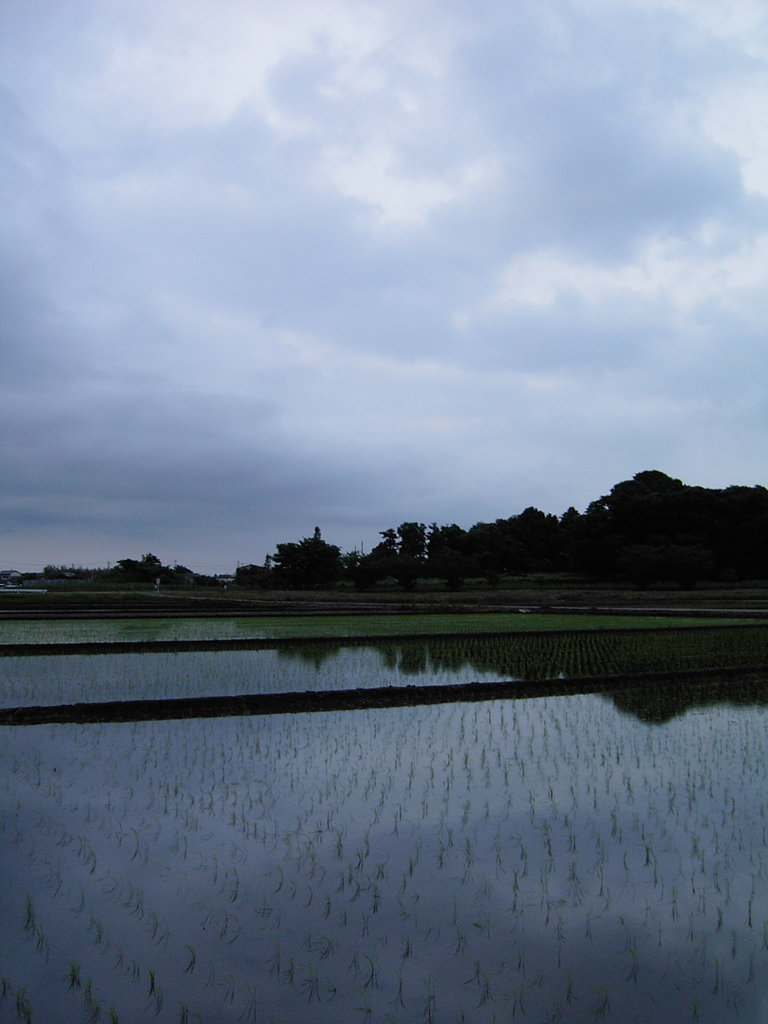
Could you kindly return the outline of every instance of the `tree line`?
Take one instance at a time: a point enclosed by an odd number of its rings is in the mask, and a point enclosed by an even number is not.
[[[343,551],[323,539],[319,528],[301,541],[279,543],[263,565],[242,565],[236,571],[234,583],[247,589],[327,589],[343,584],[365,590],[383,582],[411,591],[422,580],[441,580],[449,590],[459,590],[467,580],[483,580],[493,587],[506,578],[535,573],[566,573],[589,579],[645,586],[670,583],[687,588],[700,581],[736,582],[768,579],[768,490],[762,486],[715,489],[690,486],[659,471],[646,471],[616,485],[581,513],[572,507],[559,516],[530,507],[509,518],[477,523],[467,530],[458,526],[405,522],[380,532],[381,540],[369,554]],[[149,552],[138,559],[124,558],[108,569],[88,570],[71,566],[46,566],[43,575],[48,579],[87,579],[119,583],[214,587],[224,586],[227,578],[199,574],[180,564],[166,565]],[[40,574],[25,574],[30,580]]]
[[[323,540],[319,529],[301,541],[278,544],[264,566],[246,565],[237,569],[236,582],[243,587],[270,589],[327,589],[344,581],[363,591],[384,580],[411,591],[421,579],[442,579],[449,589],[460,589],[467,579],[484,579],[493,587],[505,577],[536,573],[572,573],[595,580],[625,582],[643,587],[656,583],[672,583],[684,588],[705,580],[728,582],[768,579],[768,490],[762,486],[715,489],[690,486],[659,471],[646,471],[616,485],[581,513],[572,507],[559,517],[530,506],[517,515],[490,523],[478,522],[467,531],[455,524],[443,525],[406,522],[380,532],[381,540],[369,554],[346,552]]]
[[[30,580],[42,578],[49,582],[97,581],[102,583],[137,584],[151,584],[175,587],[188,586],[218,587],[224,585],[221,577],[200,574],[181,564],[166,565],[154,554],[146,553],[139,559],[126,558],[118,560],[115,565],[107,568],[92,569],[71,565],[46,565],[42,573],[26,573],[22,578]]]

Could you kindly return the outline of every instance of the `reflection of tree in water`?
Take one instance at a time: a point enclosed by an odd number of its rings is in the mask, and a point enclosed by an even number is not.
[[[409,675],[420,675],[425,673],[429,666],[438,667],[433,660],[431,646],[427,643],[404,644],[399,650],[399,669],[402,674]]]
[[[688,680],[628,688],[604,694],[605,698],[611,701],[617,709],[649,725],[661,725],[692,710],[724,705],[739,707],[757,706],[762,707],[768,706],[768,679],[731,678],[731,679],[692,681]]]
[[[345,649],[356,647],[376,652],[385,668],[406,675],[421,675],[434,670],[446,672],[457,671],[468,665],[481,673],[502,671],[501,665],[506,664],[504,649],[507,641],[495,642],[492,638],[458,638],[408,641],[332,641],[302,642],[280,646],[277,650],[278,658],[297,661],[318,670],[328,661]]]
[[[521,634],[503,637],[486,636],[380,641],[322,641],[280,646],[277,657],[296,660],[318,672],[327,661],[351,646],[376,652],[384,668],[415,679],[433,674],[446,676],[461,672],[503,680],[536,680],[624,675],[648,672],[679,672],[711,668],[728,668],[768,664],[768,627],[740,628],[725,629],[589,632],[565,634]],[[692,709],[709,707],[719,704],[768,706],[768,680],[730,678],[669,681],[624,688],[604,694],[620,710],[647,724],[662,724]]]
[[[282,646],[277,649],[277,655],[279,659],[293,660],[312,666],[316,671],[320,670],[323,664],[343,650],[345,645],[337,641],[331,642],[319,641],[315,643],[301,643],[294,646]]]
[[[379,643],[381,644],[370,645],[370,649],[375,650],[379,655],[385,667],[392,671],[396,671],[398,664],[398,660],[400,656],[400,646],[396,644],[386,643]]]
[[[450,638],[432,638],[400,644],[400,670],[405,674],[423,673],[428,665],[435,671],[450,672],[469,667],[479,674],[492,675],[499,679],[544,679],[615,675],[649,672],[672,672],[714,667],[721,668],[768,664],[768,626],[725,629],[667,629],[652,631],[589,631],[555,634],[520,634],[502,637],[477,636]]]
[[[431,672],[450,673],[466,669],[502,680],[525,680],[608,676],[650,672],[674,672],[707,668],[726,668],[768,665],[768,625],[750,627],[640,630],[584,631],[569,633],[527,633],[502,636],[426,637],[422,639],[381,641],[359,640],[298,642],[278,646],[278,657],[298,660],[319,670],[324,663],[348,646],[376,650],[385,668],[409,676],[416,676]]]

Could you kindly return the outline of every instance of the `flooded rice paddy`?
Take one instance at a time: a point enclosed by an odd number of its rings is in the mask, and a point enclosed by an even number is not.
[[[611,693],[310,714],[0,728],[0,1021],[243,1022],[504,1022],[655,1021],[761,1022],[768,1020],[768,737],[765,686],[688,682]],[[0,659],[3,704],[120,697],[134,680],[134,694],[225,691],[261,679],[263,686],[387,685],[381,679],[499,679],[498,667],[514,668],[521,652],[493,646],[468,650],[430,642],[365,647]]]
[[[756,626],[716,628],[596,631],[550,634],[532,632],[500,637],[480,634],[460,637],[346,642],[320,641],[264,641],[266,648],[238,649],[104,653],[46,653],[42,645],[37,656],[0,656],[0,708],[128,700],[191,699],[248,694],[293,693],[416,685],[444,685],[501,680],[548,679],[768,665],[768,623]]]

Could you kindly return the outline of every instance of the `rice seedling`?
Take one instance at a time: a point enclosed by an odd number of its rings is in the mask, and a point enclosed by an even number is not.
[[[0,1005],[10,996],[14,996],[14,990],[12,985],[7,977],[3,975],[0,979]]]
[[[26,995],[26,988],[19,988],[15,994],[15,1008],[18,1019],[23,1021],[27,1024],[31,1024],[32,1018],[32,1003]]]
[[[36,922],[33,902],[29,894],[26,893],[24,907],[25,916],[24,925],[24,931],[28,936],[34,934],[36,930]]]
[[[66,980],[67,980],[68,990],[79,989],[81,986],[81,967],[80,963],[76,961],[70,962]]]
[[[763,712],[713,705],[659,727],[631,714],[612,698],[579,697],[326,715],[61,729],[56,746],[0,736],[0,757],[18,762],[0,806],[23,851],[34,837],[41,872],[27,876],[34,921],[26,956],[65,893],[72,933],[102,942],[50,948],[50,971],[63,992],[83,993],[68,982],[72,954],[90,947],[95,960],[83,961],[104,1002],[127,1024],[143,1024],[147,1014],[174,1021],[186,1005],[190,1019],[248,1020],[254,991],[263,1017],[300,1019],[310,1000],[316,1024],[360,1017],[457,1020],[468,1002],[472,1021],[491,1024],[494,1014],[545,1021],[563,1007],[577,1008],[583,1018],[619,1019],[646,997],[647,978],[662,977],[654,992],[682,1020],[691,1012],[690,980],[672,965],[675,960],[718,973],[696,997],[702,1014],[728,1022],[768,982],[768,902],[762,882],[765,819]],[[53,758],[60,767],[61,801],[39,781]],[[46,814],[39,818],[13,809],[31,792]],[[9,970],[24,965],[0,936]],[[585,952],[592,948],[606,978],[597,978]],[[147,997],[146,1011],[129,995],[132,987]],[[158,1011],[156,996],[161,975],[166,998]],[[49,997],[29,987],[36,1006]],[[602,983],[610,994],[605,1006],[596,987]],[[501,970],[497,949],[511,949]],[[111,941],[112,957],[94,957]],[[91,874],[91,850],[101,868]]]

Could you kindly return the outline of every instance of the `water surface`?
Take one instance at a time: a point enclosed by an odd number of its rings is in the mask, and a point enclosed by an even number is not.
[[[340,713],[88,726],[46,726],[0,729],[0,958],[6,989],[0,1020],[18,1020],[17,1004],[38,1020],[116,1019],[134,1024],[198,1019],[208,1022],[469,1021],[707,1021],[716,1024],[765,1021],[768,974],[767,812],[768,724],[765,707],[741,705],[738,689],[719,704],[697,706],[695,688],[666,687],[663,710],[644,711],[644,690],[610,697],[579,696]]]
[[[579,631],[568,634],[517,633],[506,636],[478,635],[461,637],[371,641],[277,641],[272,649],[80,654],[74,653],[0,658],[0,707],[191,698],[418,685],[427,686],[503,680],[550,679],[768,665],[768,623],[759,626],[642,631]]]

